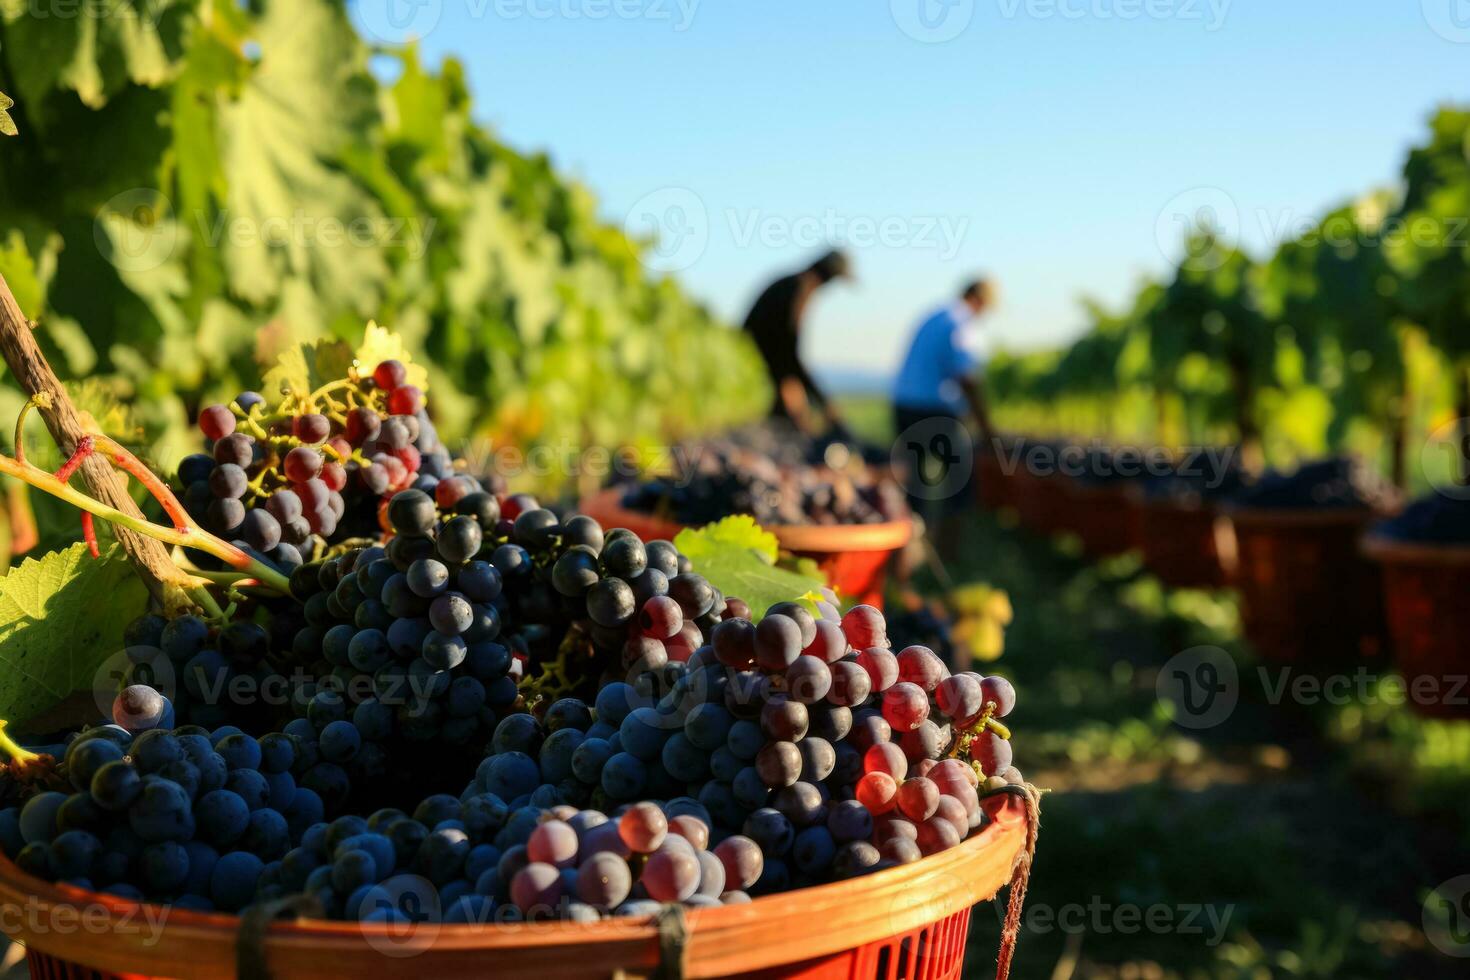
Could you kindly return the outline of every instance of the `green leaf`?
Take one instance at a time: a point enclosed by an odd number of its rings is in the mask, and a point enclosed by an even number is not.
[[[146,610],[147,592],[116,544],[94,561],[80,542],[60,552],[51,553],[39,560],[28,558],[0,581],[0,716],[19,726],[77,691],[91,688],[98,668],[120,648],[124,626]]]
[[[685,529],[678,534],[674,542],[677,548],[693,562],[695,569],[726,596],[742,598],[748,605],[757,621],[771,605],[786,601],[803,601],[815,612],[814,601],[827,584],[819,577],[775,566],[774,537],[762,529],[748,515],[732,516],[700,529]]]
[[[9,114],[8,110],[15,104],[13,100],[0,91],[0,134],[12,136],[18,135],[18,130],[14,121]]]

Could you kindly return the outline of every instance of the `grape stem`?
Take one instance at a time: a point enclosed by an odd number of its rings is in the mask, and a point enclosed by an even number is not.
[[[181,511],[184,527],[166,527],[124,513],[78,491],[49,473],[34,466],[0,454],[0,474],[11,476],[111,523],[166,544],[197,549],[220,559],[283,594],[289,594],[289,580],[278,571],[252,558],[242,550],[198,527]]]
[[[27,750],[12,740],[6,731],[7,722],[0,718],[0,750],[11,757],[14,761],[23,764],[33,762],[40,758],[39,754]]]

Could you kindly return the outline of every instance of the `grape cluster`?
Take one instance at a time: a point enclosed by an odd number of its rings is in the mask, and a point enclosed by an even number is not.
[[[882,614],[861,605],[840,618],[831,603],[777,605],[756,625],[738,600],[730,600],[710,640],[687,656],[635,664],[624,680],[602,684],[592,705],[572,696],[499,718],[482,762],[459,794],[428,793],[409,811],[386,805],[364,817],[340,810],[352,799],[351,782],[382,777],[355,763],[367,749],[362,713],[326,691],[311,696],[304,716],[257,740],[232,726],[167,729],[169,705],[155,691],[128,687],[115,704],[113,723],[83,733],[69,744],[61,767],[74,792],[46,792],[0,814],[0,844],[22,869],[41,877],[188,908],[233,911],[290,894],[306,893],[331,917],[385,923],[573,920],[653,913],[664,902],[708,907],[914,861],[958,843],[985,820],[977,792],[1022,780],[990,721],[1012,711],[1015,693],[1002,678],[949,673],[935,655],[918,646],[891,653]],[[328,597],[335,599],[348,575],[385,574],[426,545],[391,546],[380,558],[370,549],[314,566],[319,585],[337,575]],[[664,643],[684,628],[664,595],[645,599],[624,632]],[[401,540],[444,542],[407,533],[432,526],[423,500],[400,496],[392,509]],[[476,559],[458,562],[452,584],[462,587]]]
[[[406,369],[398,360],[379,363],[370,378],[348,379],[323,389],[322,397],[270,407],[259,393],[244,392],[230,405],[212,404],[201,410],[197,424],[209,443],[209,453],[187,456],[178,467],[178,482],[186,510],[207,529],[262,554],[279,566],[292,568],[318,553],[319,542],[377,533],[379,500],[409,486],[434,493],[440,482],[453,477],[452,463],[425,411],[422,391],[406,382]]]
[[[730,438],[702,443],[685,454],[690,469],[633,486],[624,493],[622,502],[629,510],[666,515],[677,522],[693,526],[711,522],[733,513],[751,514],[762,525],[801,525],[872,524],[896,519],[905,512],[901,490],[877,471],[850,460],[840,465],[779,458]]]

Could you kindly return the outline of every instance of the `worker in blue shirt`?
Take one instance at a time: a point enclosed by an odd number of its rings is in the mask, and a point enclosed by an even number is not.
[[[934,312],[920,323],[896,379],[893,391],[893,407],[896,433],[902,433],[924,420],[953,420],[959,425],[967,415],[972,415],[981,435],[988,435],[991,427],[985,399],[977,374],[980,363],[978,317],[993,305],[996,290],[988,280],[978,279],[966,285],[957,301]]]

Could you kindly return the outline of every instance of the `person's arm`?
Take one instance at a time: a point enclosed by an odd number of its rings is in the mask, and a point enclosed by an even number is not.
[[[952,376],[959,385],[983,438],[989,438],[992,432],[987,400],[980,374],[981,362],[976,349],[976,341],[972,324],[968,330],[963,327],[955,331],[952,337],[953,353]]]
[[[992,436],[992,428],[988,410],[988,404],[984,390],[983,383],[975,375],[968,375],[959,379],[959,384],[979,428],[981,437],[988,439]]]
[[[815,288],[809,283],[804,282],[802,288],[798,289],[791,308],[791,317],[788,325],[791,348],[791,361],[795,368],[795,379],[800,385],[799,397],[794,396],[799,402],[803,416],[812,402],[820,407],[824,417],[831,426],[842,428],[843,424],[839,415],[808,370],[800,354],[799,337],[807,306]]]

